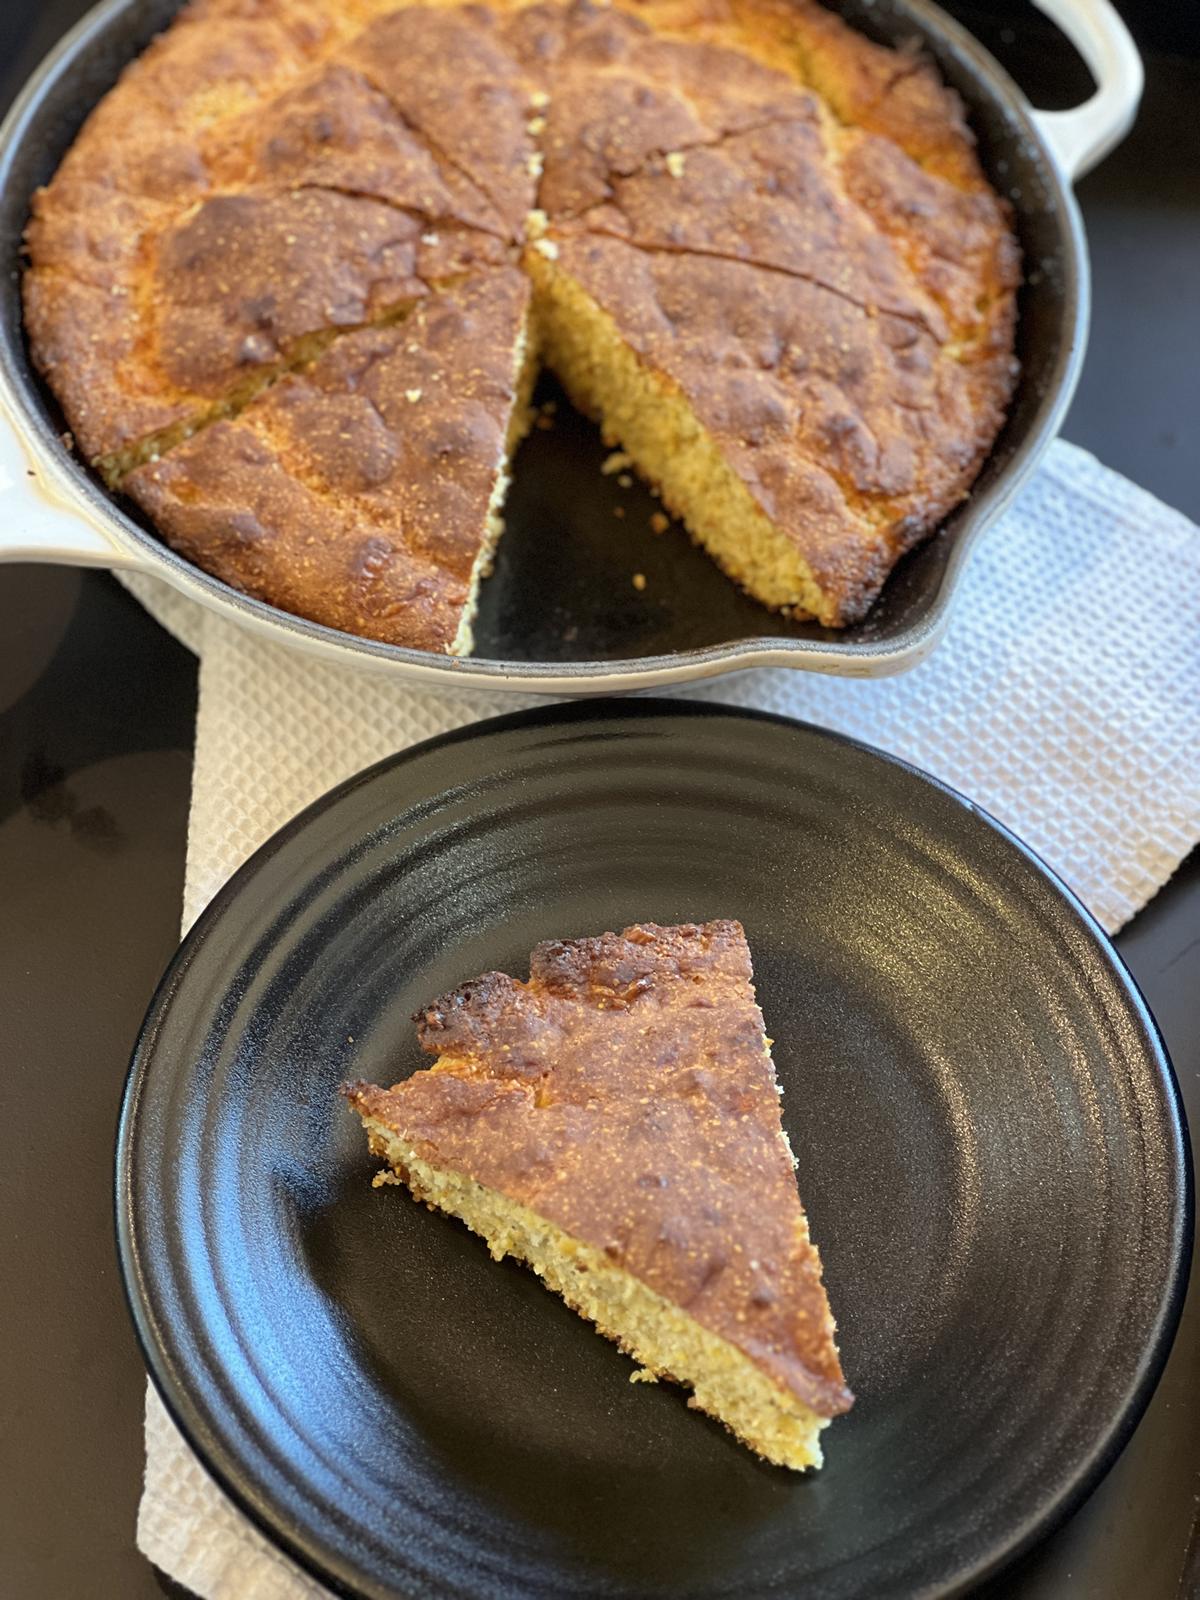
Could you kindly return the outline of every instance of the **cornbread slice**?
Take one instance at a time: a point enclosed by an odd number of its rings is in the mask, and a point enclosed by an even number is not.
[[[639,1377],[667,1377],[693,1390],[689,1403],[721,1421],[744,1443],[772,1462],[799,1470],[821,1465],[820,1432],[853,1402],[842,1375],[819,1259],[800,1203],[762,1016],[755,1001],[749,951],[740,923],[716,921],[675,927],[642,924],[593,939],[542,944],[533,951],[528,984],[491,972],[435,1002],[417,1017],[421,1044],[438,1062],[390,1089],[355,1082],[343,1090],[367,1130],[371,1151],[389,1164],[375,1181],[406,1183],[416,1198],[459,1218],[484,1238],[496,1260],[512,1253],[640,1364]]]
[[[765,605],[837,627],[861,619],[898,559],[966,495],[1001,426],[1014,383],[1013,331],[1020,262],[1007,208],[983,175],[960,101],[916,51],[875,45],[811,0],[495,0],[192,0],[94,110],[51,183],[34,197],[23,291],[32,355],[61,402],[78,447],[110,487],[131,493],[189,559],[267,602],[354,633],[424,649],[469,650],[474,597],[497,535],[505,469],[486,464],[493,493],[478,495],[479,462],[404,451],[407,471],[451,480],[430,493],[441,509],[417,538],[415,475],[403,496],[371,495],[364,511],[358,483],[313,486],[310,457],[329,458],[321,440],[278,448],[273,391],[323,390],[331,344],[398,325],[424,300],[519,270],[533,283],[529,368],[539,354],[725,570]],[[228,467],[245,487],[247,438],[270,434],[273,513],[265,518],[224,485]],[[351,555],[366,540],[387,542],[392,582],[360,581]],[[388,503],[405,514],[398,528],[375,527]],[[482,337],[488,351],[507,338],[501,325]],[[180,474],[157,468],[182,449]],[[478,552],[464,582],[462,551]]]
[[[110,484],[210,423],[235,412],[281,374],[310,360],[313,342],[387,318],[436,286],[510,259],[511,221],[368,74],[378,30],[356,30],[347,43],[336,7],[278,3],[253,7],[194,5],[123,73],[117,88],[98,105],[50,186],[36,194],[26,240],[32,264],[24,279],[26,323],[38,364],[60,397],[81,448]],[[502,58],[495,52],[469,63],[480,28],[462,11],[417,7],[401,9],[389,23],[386,44],[409,66],[440,50],[455,63],[457,93],[470,99],[486,92]],[[515,104],[494,123],[528,145],[521,109]],[[533,181],[521,166],[522,214],[533,201]],[[439,97],[426,73],[424,94]],[[122,109],[133,125],[117,126]]]
[[[832,626],[864,613],[894,562],[935,517],[954,503],[986,447],[987,431],[960,366],[940,359],[936,342],[919,322],[877,309],[874,314],[806,279],[730,259],[642,248],[611,236],[564,228],[555,235],[553,256],[530,253],[541,350],[579,407],[599,420],[607,441],[619,445],[725,571],[769,606],[807,613]]]
[[[368,627],[373,637],[435,651],[468,652],[477,590],[497,539],[509,457],[527,423],[534,360],[527,327],[529,284],[519,271],[509,267],[430,294],[394,321],[339,338],[306,368],[283,377],[233,417],[216,423],[127,476],[124,489],[157,520],[175,548],[240,590],[334,627]]]
[[[511,240],[522,237],[527,211],[536,204],[536,137],[529,127],[536,84],[504,47],[502,29],[506,6],[462,5],[396,5],[393,0],[371,0],[366,9],[381,16],[346,45],[340,56],[385,92],[397,117],[429,146],[445,169],[468,177],[493,208]]]

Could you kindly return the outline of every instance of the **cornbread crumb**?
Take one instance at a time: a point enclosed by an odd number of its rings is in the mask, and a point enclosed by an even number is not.
[[[626,468],[632,464],[632,458],[624,451],[618,450],[610,453],[601,464],[601,473],[605,475],[611,475],[624,472]]]
[[[416,404],[421,400],[423,392],[421,388],[414,388],[405,390],[405,394],[407,401],[411,404]]]
[[[633,477],[628,473],[623,472],[618,477],[617,482],[620,487],[626,489],[630,488],[633,484]]]
[[[542,110],[549,106],[550,102],[550,96],[545,90],[536,90],[531,93],[529,101],[531,107],[536,110]]]
[[[647,584],[647,580],[645,574],[638,572],[633,575],[632,582],[634,589],[640,592],[645,591]]]
[[[526,125],[528,133],[532,136],[538,136],[543,132],[546,126],[546,119],[540,115],[531,119]]]
[[[666,515],[661,512],[655,512],[650,516],[649,523],[652,530],[655,534],[661,534],[667,531],[670,525],[669,520]]]
[[[559,244],[545,237],[534,240],[534,249],[549,260],[556,260],[559,255]]]
[[[529,238],[535,241],[545,235],[548,227],[548,220],[547,213],[538,207],[528,212],[526,220],[526,228]]]
[[[684,175],[685,167],[685,156],[679,151],[670,151],[665,158],[665,165],[671,176],[675,178],[680,178]]]

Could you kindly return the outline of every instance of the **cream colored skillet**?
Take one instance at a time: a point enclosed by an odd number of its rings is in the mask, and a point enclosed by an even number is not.
[[[814,626],[626,659],[549,660],[478,657],[462,660],[363,639],[294,616],[232,589],[175,554],[104,487],[62,443],[63,422],[31,368],[22,331],[19,286],[20,247],[32,191],[51,176],[87,112],[178,8],[178,0],[102,0],[57,47],[25,86],[0,130],[0,237],[8,262],[0,305],[0,561],[47,561],[146,572],[239,624],[314,656],[421,684],[573,695],[648,689],[758,666],[783,666],[857,676],[878,676],[906,669],[925,657],[942,635],[972,547],[1037,464],[1061,423],[1079,374],[1088,327],[1089,287],[1086,241],[1070,184],[1123,138],[1135,114],[1142,87],[1142,63],[1110,0],[1035,0],[1075,43],[1098,83],[1089,101],[1067,112],[1035,112],[989,53],[929,0],[846,0],[838,7],[850,22],[889,42],[918,36],[968,107],[986,169],[999,191],[1011,199],[1025,259],[1039,264],[1021,291],[1018,337],[1021,376],[1009,418],[968,500],[953,513],[940,535],[909,557],[864,622],[837,634]],[[592,656],[610,656],[602,641]]]

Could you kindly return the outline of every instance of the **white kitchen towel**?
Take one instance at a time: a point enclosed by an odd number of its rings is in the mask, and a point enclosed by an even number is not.
[[[1200,529],[1077,448],[1058,442],[1020,498],[984,541],[964,579],[947,639],[925,663],[897,678],[861,682],[777,669],[724,677],[679,693],[789,714],[863,739],[929,770],[985,807],[1037,850],[1112,932],[1159,889],[1200,836]],[[185,930],[237,866],[278,827],[335,783],[388,754],[444,730],[534,701],[495,694],[410,689],[365,672],[318,663],[209,614],[150,578],[125,579],[148,607],[200,656],[200,688],[183,923]],[[148,1558],[206,1600],[295,1600],[327,1593],[269,1545],[211,1482],[150,1391],[146,1415],[147,1467],[137,1540]]]

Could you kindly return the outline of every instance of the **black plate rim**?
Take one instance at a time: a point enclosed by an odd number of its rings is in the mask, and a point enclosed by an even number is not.
[[[577,724],[628,716],[698,718],[726,716],[793,729],[874,758],[917,779],[972,814],[1046,881],[1080,929],[1093,940],[1130,1008],[1162,1087],[1181,1202],[1173,1235],[1169,1286],[1159,1313],[1155,1337],[1143,1352],[1140,1376],[1121,1415],[1076,1476],[1017,1536],[998,1546],[926,1600],[953,1600],[998,1573],[1065,1523],[1098,1486],[1120,1456],[1153,1397],[1175,1339],[1188,1288],[1195,1227],[1195,1178],[1187,1115],[1172,1061],[1147,1000],[1108,935],[1076,894],[1034,850],[982,806],[917,765],[843,733],[781,714],[720,703],[641,696],[593,699],[539,706],[484,719],[434,736],[385,757],[329,789],[268,838],[217,891],[185,935],[156,988],[136,1040],[124,1084],[117,1123],[113,1192],[116,1241],[123,1292],[148,1374],[171,1419],[214,1482],[264,1536],[309,1575],[348,1600],[397,1600],[398,1592],[361,1584],[353,1573],[276,1510],[214,1442],[160,1338],[146,1288],[135,1224],[133,1151],[142,1091],[153,1056],[154,1038],[176,991],[207,938],[263,865],[319,815],[384,772],[406,766],[428,754],[480,736],[561,721]]]

